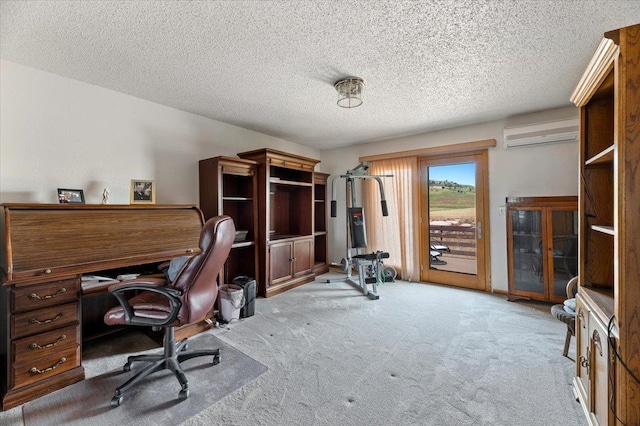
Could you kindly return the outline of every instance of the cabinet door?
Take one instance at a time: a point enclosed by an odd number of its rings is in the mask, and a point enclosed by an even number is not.
[[[566,291],[566,286],[569,280],[578,275],[578,259],[577,252],[578,242],[577,233],[578,227],[577,210],[569,208],[567,209],[552,209],[548,217],[552,220],[548,227],[550,235],[548,239],[549,243],[547,249],[548,257],[548,277],[550,285],[549,297],[551,301],[561,302],[567,298]]]
[[[575,332],[577,353],[576,372],[576,378],[575,382],[577,391],[581,402],[586,406],[589,404],[589,365],[590,360],[589,349],[590,337],[589,326],[589,321],[590,313],[579,294],[576,298],[576,317]]]
[[[601,426],[605,426],[609,424],[609,388],[609,374],[613,374],[613,369],[609,370],[609,356],[607,336],[605,329],[598,320],[592,315],[589,321],[591,329],[590,348],[591,359],[590,364],[590,382],[591,401],[590,406],[591,416],[594,421],[593,423]]]
[[[305,239],[303,240],[297,240],[293,242],[294,261],[293,264],[293,276],[296,277],[311,273],[313,266],[313,239]]]
[[[269,249],[270,278],[268,281],[268,285],[274,285],[292,278],[293,243],[289,242],[270,244]]]
[[[543,219],[543,208],[509,208],[508,232],[509,238],[508,244],[510,263],[510,280],[509,285],[511,293],[516,295],[541,299],[545,297],[545,276],[543,268],[544,262]]]

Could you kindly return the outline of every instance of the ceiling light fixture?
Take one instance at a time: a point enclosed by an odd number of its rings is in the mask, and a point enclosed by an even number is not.
[[[336,82],[334,86],[338,93],[338,99],[337,104],[343,108],[353,108],[362,105],[362,92],[364,85],[364,80],[357,77],[347,77]]]

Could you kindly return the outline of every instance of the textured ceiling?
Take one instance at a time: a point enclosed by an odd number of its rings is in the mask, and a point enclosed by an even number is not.
[[[579,1],[575,0],[539,1],[341,1],[21,1],[1,1],[0,46],[1,58],[309,146],[326,149],[507,117],[512,115],[569,105],[568,99],[605,31],[640,22],[640,0]],[[333,82],[350,74],[366,80],[363,106],[349,110],[338,107]]]

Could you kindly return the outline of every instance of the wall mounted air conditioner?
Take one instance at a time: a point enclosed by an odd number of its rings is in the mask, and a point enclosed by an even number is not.
[[[526,146],[578,141],[578,133],[579,125],[578,118],[560,120],[507,128],[504,128],[503,133],[504,138],[503,141],[505,149]]]

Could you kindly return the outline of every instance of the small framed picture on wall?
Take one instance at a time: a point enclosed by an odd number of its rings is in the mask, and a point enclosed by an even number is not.
[[[79,189],[69,189],[57,188],[58,195],[58,199],[59,203],[78,204],[85,204],[85,200],[83,190]]]
[[[130,204],[155,204],[156,196],[156,190],[155,186],[154,181],[146,180],[131,180],[130,197]]]

